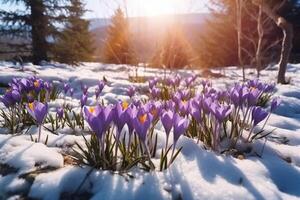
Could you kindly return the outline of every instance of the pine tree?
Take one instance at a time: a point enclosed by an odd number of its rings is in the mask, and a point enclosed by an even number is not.
[[[34,64],[39,64],[43,60],[48,60],[48,54],[50,50],[50,46],[47,40],[47,38],[55,34],[54,21],[61,22],[64,18],[61,12],[63,7],[59,4],[64,0],[6,0],[1,3],[10,3],[17,6],[20,5],[24,6],[24,10],[6,11],[2,9],[0,11],[0,20],[3,24],[1,25],[0,30],[2,36],[8,36],[12,38],[20,38],[26,41],[30,40],[30,49],[26,48],[27,44],[17,46],[16,51],[20,51],[20,49],[26,49],[31,51],[32,56],[32,60]]]
[[[135,64],[137,61],[135,54],[132,48],[130,39],[129,34],[129,27],[128,22],[124,15],[123,11],[119,8],[115,11],[114,17],[113,15],[111,24],[108,28],[108,29],[107,33],[108,37],[105,43],[103,55],[103,58],[104,62],[108,63],[125,64]]]
[[[221,66],[228,66],[237,64],[237,35],[235,27],[235,9],[233,0],[211,0],[211,5],[212,5],[210,17],[208,18],[203,26],[204,27],[199,34],[198,46],[196,49],[198,57],[198,63],[200,67],[205,68]]]
[[[86,11],[82,2],[82,0],[70,0],[70,6],[67,6],[67,10],[68,14],[67,21],[65,28],[59,35],[55,45],[54,46],[53,51],[55,59],[60,62],[76,65],[81,61],[91,61],[94,52],[92,35],[89,31],[89,21],[82,18],[82,17]]]
[[[205,27],[199,36],[198,54],[200,64],[204,67],[227,66],[237,65],[256,68],[260,70],[266,67],[270,62],[274,61],[274,57],[279,56],[278,45],[273,43],[278,40],[278,31],[274,25],[270,24],[270,22],[266,20],[266,15],[262,16],[264,34],[261,46],[262,49],[260,54],[261,60],[258,62],[256,55],[258,48],[258,41],[260,36],[257,30],[259,18],[259,9],[249,1],[245,0],[240,0],[236,1],[230,0],[211,0],[213,3],[211,14],[212,17],[207,21]],[[241,2],[241,12],[240,14],[241,20],[239,24],[236,2]],[[238,36],[238,28],[240,28],[240,32]],[[237,39],[239,35],[240,40]],[[237,26],[238,23],[241,27]]]
[[[160,67],[162,66],[169,69],[173,69],[186,67],[191,65],[192,55],[192,49],[186,40],[182,31],[179,27],[172,26],[166,35],[161,45],[156,52],[151,62],[151,65],[155,67]]]
[[[198,57],[198,63],[200,67],[205,68],[235,65],[237,62],[237,42],[236,38],[237,36],[236,31],[234,25],[232,16],[218,13],[213,13],[211,18],[207,19],[207,20],[203,26],[204,27],[199,34],[198,46],[196,48],[197,53]]]

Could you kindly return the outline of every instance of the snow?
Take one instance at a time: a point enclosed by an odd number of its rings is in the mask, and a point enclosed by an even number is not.
[[[57,135],[42,129],[42,143],[35,143],[31,141],[30,136],[37,137],[37,129],[34,125],[24,134],[14,136],[6,135],[4,129],[0,129],[0,163],[8,165],[16,170],[7,174],[0,174],[0,198],[17,198],[20,193],[27,192],[30,198],[50,200],[60,199],[61,195],[87,193],[91,199],[106,199],[110,200],[121,199],[247,199],[300,199],[300,87],[300,64],[289,64],[287,76],[291,78],[291,85],[277,85],[275,95],[280,97],[282,103],[276,112],[272,114],[266,127],[266,131],[273,131],[272,138],[267,141],[262,157],[254,155],[241,160],[231,156],[221,155],[204,149],[202,145],[186,137],[181,137],[177,145],[184,147],[176,160],[169,169],[162,172],[145,172],[135,168],[127,174],[121,175],[106,171],[93,170],[81,187],[77,190],[90,171],[90,167],[80,167],[71,165],[64,160],[65,153],[77,142],[83,143],[81,134],[73,135],[69,129],[59,130]],[[55,63],[38,66],[30,64],[25,64],[25,73],[21,71],[8,62],[0,62],[0,83],[7,83],[14,77],[28,77],[34,75],[46,80],[68,81],[75,90],[74,95],[75,99],[61,96],[57,101],[51,103],[50,107],[57,107],[66,101],[76,108],[79,104],[80,93],[80,82],[90,87],[89,92],[89,104],[96,104],[92,96],[96,84],[105,76],[109,82],[100,98],[112,103],[119,99],[126,99],[125,92],[130,85],[135,85],[146,88],[147,83],[137,84],[132,83],[127,79],[134,74],[134,69],[125,65],[105,65],[98,63],[84,63],[79,68]],[[226,77],[212,80],[214,86],[223,88],[241,79],[241,71],[235,67],[231,67],[222,70]],[[261,79],[267,82],[275,82],[278,65],[261,72]],[[156,69],[146,69],[139,67],[139,74],[148,77],[163,76],[163,71]],[[25,179],[22,175],[42,168],[50,170],[37,174],[32,183]],[[261,152],[265,140],[255,141],[254,148],[257,153]],[[200,74],[201,70],[179,70],[178,73],[187,76],[195,73]],[[164,140],[164,135],[161,125],[156,126],[160,142]],[[247,69],[247,78],[255,77],[254,70]],[[43,143],[48,135],[47,145]],[[220,73],[220,69],[213,71]]]
[[[30,197],[48,200],[55,199],[59,199],[61,191],[62,192],[67,192],[71,193],[76,191],[76,188],[78,188],[81,182],[80,180],[83,180],[85,175],[86,175],[86,170],[76,167],[67,166],[58,170],[46,174],[42,174],[36,177],[35,181],[31,187],[29,194]],[[82,188],[88,188],[88,182],[86,182],[84,187]]]
[[[39,165],[46,167],[51,167],[58,168],[63,167],[63,159],[62,155],[58,153],[58,149],[49,148],[45,145],[41,143],[35,143],[28,140],[21,136],[8,136],[0,135],[0,142],[1,140],[0,148],[1,146],[0,152],[1,162],[9,165],[17,169],[19,169],[19,173],[23,173],[28,171],[34,168]]]

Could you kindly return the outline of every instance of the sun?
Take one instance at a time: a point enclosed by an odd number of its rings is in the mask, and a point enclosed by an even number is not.
[[[137,15],[148,16],[158,16],[162,15],[175,14],[179,6],[179,0],[130,0],[132,1],[128,1],[139,11],[139,14]]]
[[[175,11],[175,7],[176,1],[173,0],[173,4],[171,0],[149,0],[143,2],[143,10],[145,11],[145,15],[148,16],[156,16],[169,14],[173,14]]]

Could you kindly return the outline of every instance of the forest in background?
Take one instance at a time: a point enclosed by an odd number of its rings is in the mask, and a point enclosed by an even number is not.
[[[199,14],[181,15],[147,18],[129,18],[125,15],[124,8],[117,9],[114,15],[105,25],[95,26],[95,20],[88,20],[83,18],[85,12],[84,1],[80,0],[32,0],[26,1],[2,0],[2,3],[18,4],[23,3],[26,9],[14,11],[0,10],[1,49],[0,54],[2,59],[21,61],[30,61],[37,64],[43,61],[56,61],[75,65],[83,61],[95,61],[107,63],[130,64],[146,63],[150,66],[156,67],[177,68],[190,67],[205,68],[236,65],[242,67],[251,67],[257,69],[257,73],[270,64],[277,63],[283,58],[283,64],[289,62],[300,62],[300,4],[298,0],[254,0],[250,1],[242,0],[210,0],[209,6],[210,10],[209,14]],[[282,47],[290,43],[285,49]]]

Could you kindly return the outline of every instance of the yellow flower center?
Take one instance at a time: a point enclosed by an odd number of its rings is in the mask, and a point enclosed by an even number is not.
[[[94,107],[90,107],[89,110],[89,112],[93,114],[95,112],[95,108]]]
[[[146,122],[147,118],[147,114],[146,114],[139,116],[139,119],[140,123],[144,124]]]
[[[186,102],[188,101],[184,100],[181,102],[185,105],[188,103]]]
[[[6,92],[11,92],[12,91],[10,87],[9,89],[6,89]]]
[[[39,81],[35,80],[37,81],[34,81],[34,87],[37,88],[41,85],[40,84]]]
[[[124,101],[122,103],[122,108],[123,110],[127,109],[129,105],[128,102]]]
[[[33,111],[34,109],[34,104],[33,103],[29,103],[28,105],[29,109]]]

